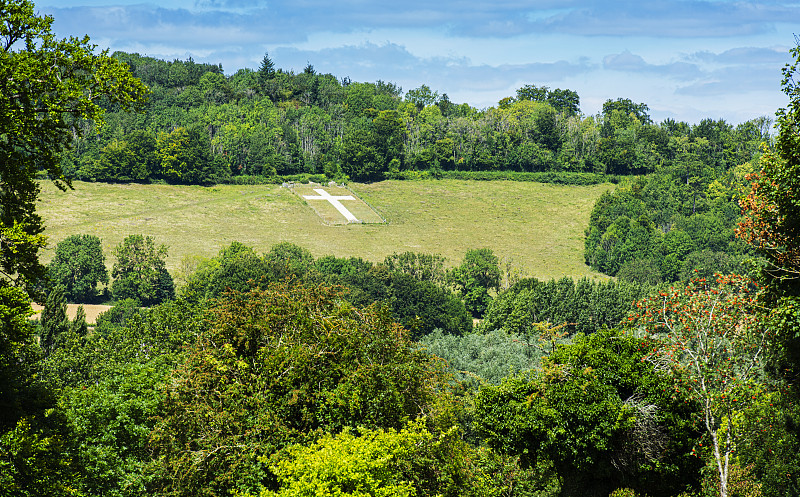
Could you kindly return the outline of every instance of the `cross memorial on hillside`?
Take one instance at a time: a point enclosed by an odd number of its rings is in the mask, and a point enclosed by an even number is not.
[[[345,196],[333,196],[331,195],[323,189],[313,189],[319,196],[307,195],[302,196],[308,200],[326,200],[332,204],[347,220],[349,222],[360,222],[340,201],[343,200],[355,200],[355,197],[349,195]]]

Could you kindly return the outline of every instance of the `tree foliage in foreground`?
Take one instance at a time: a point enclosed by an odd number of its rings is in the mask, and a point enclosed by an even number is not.
[[[465,496],[494,495],[500,481],[478,464],[470,466],[471,458],[476,455],[459,437],[456,428],[436,435],[426,428],[422,419],[407,423],[402,429],[359,429],[357,433],[347,429],[336,435],[325,435],[315,443],[307,446],[297,445],[290,447],[283,458],[269,468],[278,476],[280,487],[278,492],[262,491],[260,497],[284,497],[305,495],[374,496],[407,496],[420,495]]]
[[[148,495],[149,483],[153,479],[152,459],[148,443],[157,416],[161,414],[163,386],[181,360],[186,346],[192,343],[203,327],[202,309],[179,301],[132,312],[128,303],[113,308],[100,320],[91,334],[68,333],[44,363],[44,372],[51,383],[59,389],[58,411],[63,413],[64,430],[68,430],[70,441],[60,449],[78,470],[80,476],[70,483],[80,495],[99,495],[113,497]]]
[[[797,495],[800,491],[800,474],[796,471],[800,442],[800,416],[796,408],[800,394],[800,249],[800,183],[800,133],[800,87],[795,80],[800,60],[800,45],[790,50],[794,60],[783,68],[782,90],[789,98],[788,106],[778,111],[777,125],[779,132],[774,147],[767,148],[759,163],[760,169],[748,178],[752,181],[746,196],[740,200],[743,216],[736,234],[745,241],[762,257],[763,265],[759,277],[764,289],[760,296],[760,303],[768,311],[761,316],[763,326],[774,335],[770,345],[771,358],[769,370],[773,377],[782,380],[783,389],[778,392],[766,392],[767,396],[758,396],[747,420],[756,435],[750,443],[743,444],[745,460],[755,465],[757,475],[764,484],[764,495]]]
[[[142,101],[147,92],[145,86],[130,74],[126,66],[105,52],[97,53],[87,38],[58,39],[51,31],[52,17],[35,15],[33,3],[25,0],[8,0],[0,8],[0,467],[0,493],[16,495],[66,495],[72,493],[70,483],[73,472],[62,448],[66,442],[61,414],[55,409],[55,395],[41,376],[41,352],[34,340],[32,328],[26,321],[31,312],[29,296],[39,299],[45,271],[39,260],[39,251],[46,243],[41,217],[35,211],[40,188],[35,175],[42,170],[62,189],[68,186],[60,166],[62,152],[100,120],[103,114],[101,103],[117,104],[125,110]]]
[[[627,487],[652,496],[674,495],[697,482],[702,461],[690,454],[692,441],[697,434],[691,419],[698,406],[687,397],[672,391],[672,378],[664,372],[656,371],[651,364],[643,360],[652,342],[625,336],[611,329],[586,336],[578,335],[570,344],[560,345],[543,361],[540,369],[508,377],[500,385],[483,387],[475,399],[475,420],[479,432],[483,433],[490,446],[502,452],[519,456],[525,466],[551,466],[561,483],[561,494],[565,496],[605,496],[615,489]]]
[[[729,472],[734,453],[744,437],[736,421],[736,415],[748,407],[760,393],[760,384],[763,379],[763,365],[770,337],[768,329],[756,321],[756,288],[751,281],[738,276],[724,277],[720,276],[714,285],[702,279],[692,281],[686,286],[637,303],[641,311],[637,321],[650,332],[661,332],[665,334],[662,341],[654,345],[648,358],[653,364],[665,367],[675,378],[674,389],[700,406],[701,424],[710,441],[719,481],[719,493],[721,497],[729,495],[728,486]]]
[[[336,293],[324,287],[277,286],[228,295],[211,310],[210,330],[202,335],[188,353],[186,361],[176,371],[163,396],[165,413],[152,434],[152,444],[160,466],[155,490],[167,495],[218,495],[236,489],[257,492],[261,486],[274,490],[275,480],[268,463],[273,455],[293,444],[315,442],[325,431],[337,433],[346,426],[401,429],[407,421],[433,410],[440,376],[431,357],[413,347],[405,331],[393,322],[385,310],[374,307],[358,310],[340,299]]]
[[[114,102],[126,110],[141,101],[147,92],[146,87],[131,75],[125,65],[104,52],[97,54],[87,38],[58,39],[51,31],[52,17],[35,15],[32,1],[13,0],[4,3],[0,15],[2,22],[0,33],[0,137],[0,154],[3,158],[0,167],[0,271],[3,281],[22,286],[36,284],[45,274],[38,260],[38,251],[45,243],[41,218],[35,212],[35,203],[39,194],[39,186],[35,181],[37,171],[43,170],[62,188],[68,187],[60,168],[61,153],[71,145],[75,136],[82,136],[88,128],[72,125],[77,121],[100,122],[104,111],[100,103]]]
[[[774,148],[766,150],[759,163],[761,169],[749,177],[752,181],[746,196],[740,202],[743,212],[743,218],[737,229],[738,235],[755,249],[765,262],[760,275],[765,288],[764,304],[773,310],[769,321],[776,333],[775,349],[777,356],[773,369],[797,389],[800,384],[800,105],[800,87],[795,80],[800,60],[800,45],[791,50],[795,60],[783,69],[783,90],[789,98],[788,107],[778,111],[778,124],[779,132]]]

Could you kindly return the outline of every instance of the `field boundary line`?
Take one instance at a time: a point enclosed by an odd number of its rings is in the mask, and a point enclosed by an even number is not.
[[[382,221],[380,222],[364,222],[361,224],[390,224],[388,220],[384,217],[380,211],[378,210],[360,195],[355,192],[347,183],[340,185],[342,186],[359,199],[366,205],[374,212],[375,212]]]

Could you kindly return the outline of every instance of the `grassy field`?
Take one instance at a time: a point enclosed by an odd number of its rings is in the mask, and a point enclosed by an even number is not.
[[[109,305],[81,304],[68,304],[67,309],[67,315],[70,320],[74,320],[77,314],[78,307],[82,305],[84,308],[87,324],[92,325],[96,324],[97,315],[107,311],[110,307]],[[32,305],[34,312],[32,319],[39,320],[44,306],[35,303]]]
[[[370,184],[351,184],[349,188],[387,220],[384,224],[329,225],[298,195],[277,185],[238,186],[222,185],[211,187],[154,185],[117,185],[75,182],[73,191],[62,193],[49,183],[44,184],[39,210],[45,221],[50,242],[42,257],[45,262],[52,257],[52,250],[59,241],[73,234],[93,234],[101,237],[109,268],[113,262],[112,250],[126,235],[138,233],[152,236],[169,247],[168,270],[177,271],[185,257],[212,257],[223,247],[236,240],[264,252],[277,242],[290,241],[308,249],[315,255],[357,256],[376,262],[395,252],[411,251],[442,254],[451,266],[459,263],[467,249],[487,247],[516,266],[522,275],[548,279],[567,275],[604,277],[591,271],[583,262],[583,235],[594,201],[613,185],[571,186],[506,181],[476,182],[453,180],[427,181],[388,181]]]

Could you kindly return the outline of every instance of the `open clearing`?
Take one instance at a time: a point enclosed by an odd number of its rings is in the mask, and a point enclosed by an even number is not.
[[[326,255],[361,257],[374,262],[382,261],[386,255],[407,251],[442,254],[450,265],[458,265],[467,249],[490,247],[501,259],[510,260],[523,275],[545,279],[572,276],[606,277],[590,270],[582,260],[584,232],[594,201],[613,185],[570,186],[508,181],[476,182],[453,180],[426,181],[387,181],[369,184],[350,183],[350,188],[386,220],[385,224],[328,225],[297,195],[278,185],[219,185],[214,187],[91,183],[75,182],[73,191],[61,192],[49,183],[44,183],[39,210],[45,221],[49,245],[42,258],[45,263],[50,259],[57,242],[73,234],[92,234],[101,238],[108,267],[113,264],[112,249],[131,233],[149,235],[169,247],[168,268],[174,274],[182,266],[181,261],[216,255],[221,248],[237,240],[263,253],[279,242],[288,241],[309,249],[315,257]]]
[[[67,315],[70,320],[74,320],[77,314],[78,307],[83,306],[85,311],[87,324],[92,325],[96,324],[96,320],[98,315],[108,310],[111,306],[107,305],[86,304],[67,304]],[[38,320],[44,307],[39,304],[33,303],[32,307],[34,311],[32,318]]]

